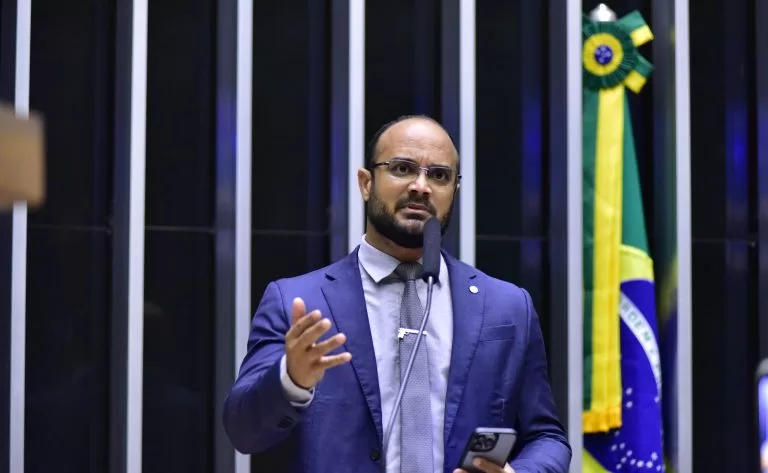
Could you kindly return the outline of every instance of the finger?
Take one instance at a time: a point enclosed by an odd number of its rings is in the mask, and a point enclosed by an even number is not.
[[[288,341],[299,338],[308,328],[312,326],[320,320],[321,316],[320,311],[316,310],[302,317],[290,328],[286,334],[286,340]]]
[[[301,318],[305,316],[306,312],[306,307],[303,299],[297,297],[293,299],[292,308],[292,325],[297,324]]]
[[[481,470],[486,473],[504,473],[503,469],[497,465],[481,457],[477,457],[473,462],[473,466],[474,465]]]
[[[468,473],[465,470],[461,469],[456,469],[452,472],[455,473]]]
[[[341,346],[345,343],[346,339],[345,335],[340,333],[320,343],[315,344],[315,345],[312,349],[313,353],[318,356],[322,356],[335,349]]]
[[[327,319],[323,319],[317,322],[316,322],[308,328],[299,336],[296,342],[296,347],[299,349],[306,350],[313,346],[320,337],[330,329],[332,323]]]
[[[318,361],[318,365],[325,370],[329,369],[342,364],[346,363],[350,361],[352,357],[351,353],[345,352],[340,354],[329,356],[324,356]]]

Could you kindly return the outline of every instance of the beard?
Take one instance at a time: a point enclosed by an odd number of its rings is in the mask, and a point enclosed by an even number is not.
[[[367,219],[377,232],[397,245],[405,248],[416,249],[423,247],[423,225],[426,220],[412,219],[414,222],[421,221],[421,225],[405,225],[398,221],[395,213],[411,204],[418,204],[426,206],[431,216],[436,217],[436,210],[432,203],[425,199],[418,196],[410,196],[399,199],[395,206],[394,212],[390,212],[385,203],[378,197],[374,185],[369,199],[366,205]],[[445,234],[451,219],[454,201],[452,201],[448,211],[440,220],[441,230],[441,235]]]

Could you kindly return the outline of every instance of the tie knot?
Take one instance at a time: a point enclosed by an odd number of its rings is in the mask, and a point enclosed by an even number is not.
[[[400,279],[405,281],[414,280],[421,276],[422,270],[422,265],[414,262],[415,263],[402,263],[395,269],[394,274]]]

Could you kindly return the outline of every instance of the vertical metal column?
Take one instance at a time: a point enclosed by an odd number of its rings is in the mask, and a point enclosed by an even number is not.
[[[582,459],[583,441],[582,433],[583,387],[583,263],[582,259],[583,239],[582,204],[583,199],[582,184],[582,68],[581,55],[582,43],[581,2],[568,1],[566,8],[566,39],[567,116],[567,220],[568,248],[567,263],[568,283],[567,287],[568,365],[568,412],[567,423],[569,431],[569,440],[576,459]],[[571,472],[581,472],[581,461],[572,462]]]
[[[551,315],[549,344],[552,348],[549,360],[553,393],[561,418],[566,427],[570,431],[569,385],[570,375],[569,371],[568,282],[568,218],[567,209],[568,193],[561,191],[568,188],[568,157],[567,140],[568,134],[567,77],[563,74],[548,74],[548,108],[547,112],[549,137],[547,145],[549,157],[549,209],[550,311]],[[549,36],[549,70],[562,70],[567,64],[566,0],[550,0],[549,5],[548,32]]]
[[[475,204],[476,200],[475,189],[476,176],[475,167],[475,108],[476,97],[475,93],[476,63],[475,57],[476,29],[476,9],[475,0],[460,0],[460,52],[459,60],[460,72],[459,84],[460,88],[459,109],[459,153],[461,157],[461,172],[463,176],[459,193],[459,256],[462,261],[470,265],[475,265],[476,232],[475,227]]]
[[[570,472],[581,473],[583,444],[582,431],[583,387],[583,340],[582,207],[582,132],[581,1],[553,0],[549,2],[550,67],[549,96],[550,212],[551,310],[552,375],[555,398],[568,432],[573,455]]]
[[[235,374],[246,353],[246,343],[250,329],[251,311],[251,245],[252,225],[251,221],[252,189],[252,109],[253,15],[253,5],[251,0],[237,0],[237,53],[236,82],[237,86],[236,145],[235,254],[235,301],[234,344],[235,364],[232,368]],[[251,469],[250,457],[235,452],[235,473],[249,473]]]
[[[233,383],[244,354],[248,333],[250,316],[251,186],[251,117],[252,7],[250,3],[239,0],[223,0],[217,3],[216,74],[216,152],[215,257],[216,291],[214,395],[214,468],[216,472],[243,473],[250,471],[250,463],[247,456],[239,455],[232,446],[221,422],[224,401]]]
[[[4,217],[5,249],[10,248],[10,264],[4,268],[10,269],[10,289],[3,303],[10,302],[10,317],[5,319],[7,323],[9,366],[7,382],[8,408],[7,414],[8,426],[8,441],[3,448],[7,445],[9,463],[2,466],[12,472],[24,470],[25,441],[25,366],[26,344],[26,273],[27,251],[27,205],[23,202],[16,202],[13,207],[10,219]],[[29,110],[31,0],[19,0],[4,7],[3,13],[3,40],[14,39],[7,45],[2,45],[2,59],[9,61],[3,65],[4,91],[12,101],[17,115],[21,117],[28,116]],[[6,239],[10,232],[10,242]]]
[[[145,196],[146,120],[147,35],[148,6],[146,0],[117,0],[117,14],[115,108],[115,144],[113,232],[112,325],[110,363],[110,471],[116,473],[140,473],[142,468],[143,374],[143,343]]]
[[[691,364],[692,344],[692,261],[691,202],[690,139],[690,121],[689,16],[689,0],[675,0],[675,57],[676,181],[678,276],[678,338],[677,342],[678,424],[677,432],[679,473],[692,473],[692,368]]]
[[[365,230],[364,207],[357,183],[357,169],[365,165],[365,24],[365,0],[349,0],[348,9],[349,22],[348,51],[348,107],[347,122],[348,126],[347,145],[348,158],[347,169],[347,219],[347,250],[350,251],[358,245]]]
[[[350,165],[349,133],[350,125],[350,53],[350,0],[332,0],[330,20],[331,40],[331,86],[330,161],[330,227],[331,231],[330,242],[330,261],[340,260],[353,246],[354,240],[350,241],[349,216],[350,212],[349,199],[356,198],[350,189],[353,182],[348,175],[354,170]]]

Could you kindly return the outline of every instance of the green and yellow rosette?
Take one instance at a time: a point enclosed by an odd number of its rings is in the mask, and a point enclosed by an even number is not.
[[[633,12],[614,22],[599,22],[583,16],[583,94],[584,252],[584,402],[583,425],[584,433],[606,432],[621,426],[622,394],[621,374],[619,298],[620,292],[620,250],[622,230],[622,167],[625,151],[635,153],[625,138],[625,132],[631,133],[631,121],[625,89],[639,93],[652,70],[652,65],[638,53],[637,47],[653,39],[652,33],[639,12]]]
[[[635,11],[615,22],[597,22],[586,16],[583,17],[583,82],[585,89],[596,92],[625,86],[636,93],[640,92],[652,70],[652,65],[638,53],[637,48],[653,39],[652,32],[639,13]]]

